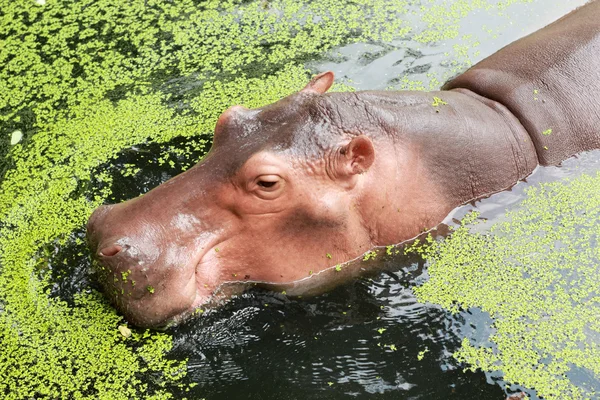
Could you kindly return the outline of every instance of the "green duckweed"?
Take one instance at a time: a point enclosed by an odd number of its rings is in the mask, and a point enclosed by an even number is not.
[[[448,103],[440,98],[434,96],[433,99],[432,106],[434,107],[438,107],[442,105],[447,105]]]
[[[530,188],[525,199],[516,211],[510,211],[486,233],[472,233],[469,228],[476,224],[477,213],[469,214],[447,240],[438,241],[428,240],[425,246],[416,246],[408,251],[420,251],[428,262],[429,280],[414,290],[420,301],[434,303],[454,312],[476,307],[488,313],[494,320],[490,339],[491,347],[475,344],[466,337],[454,357],[469,365],[468,369],[501,372],[507,382],[533,388],[546,399],[585,399],[598,397],[593,389],[575,381],[575,373],[586,373],[600,379],[600,347],[597,342],[600,329],[598,318],[600,311],[600,275],[598,269],[600,262],[600,172],[594,176],[585,175],[569,180],[549,183]]]
[[[185,362],[169,360],[167,353],[172,346],[170,334],[120,328],[123,319],[92,289],[73,294],[72,304],[49,295],[50,280],[37,254],[50,243],[63,247],[86,221],[92,210],[111,196],[111,176],[98,168],[113,159],[122,149],[145,142],[165,143],[176,137],[187,137],[192,148],[203,149],[208,143],[198,135],[211,132],[218,115],[230,105],[262,106],[303,87],[311,73],[302,64],[334,47],[355,41],[387,41],[412,33],[402,17],[410,2],[369,0],[341,2],[326,0],[304,4],[289,0],[248,2],[239,0],[176,1],[136,0],[128,2],[56,0],[0,0],[0,144],[0,344],[0,395],[8,399],[34,398],[117,399],[140,398],[169,398],[187,371]],[[423,43],[456,37],[454,26],[444,27],[450,19],[454,25],[470,10],[489,7],[494,1],[459,2],[457,6],[422,6],[422,20],[429,26],[416,38]],[[469,65],[468,50],[457,47],[448,57],[458,66]],[[429,85],[403,77],[402,84],[412,88],[435,87],[443,77],[432,77]],[[133,176],[139,171],[130,166],[122,174]],[[92,177],[103,188],[90,188]],[[150,389],[146,375],[154,377]],[[158,161],[170,163],[167,154]],[[337,90],[351,90],[339,84]],[[467,11],[456,14],[462,6]]]
[[[367,252],[363,255],[362,261],[367,261],[372,260],[376,258],[378,254],[375,250],[372,250]]]

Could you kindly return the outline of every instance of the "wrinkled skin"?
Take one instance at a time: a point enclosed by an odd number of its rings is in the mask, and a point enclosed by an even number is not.
[[[334,81],[331,71],[317,76],[301,91],[265,107],[251,110],[238,106],[227,109],[217,121],[212,149],[199,164],[142,196],[120,204],[99,207],[88,221],[88,239],[98,262],[103,285],[116,306],[135,325],[155,327],[178,321],[205,303],[225,281],[251,281],[275,283],[293,282],[358,256],[373,247],[405,241],[438,224],[456,206],[510,187],[531,173],[540,160],[543,165],[556,164],[579,151],[600,148],[600,106],[595,97],[600,91],[600,53],[592,49],[600,47],[600,2],[593,2],[538,32],[512,44],[445,85],[441,92],[382,92],[326,93]],[[550,136],[541,133],[552,128]]]

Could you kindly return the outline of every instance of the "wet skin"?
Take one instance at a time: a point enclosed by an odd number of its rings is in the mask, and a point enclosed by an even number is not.
[[[402,242],[438,224],[455,206],[509,188],[540,165],[554,165],[580,151],[600,148],[600,103],[596,99],[600,86],[600,1],[594,1],[539,31],[504,48],[445,85],[440,92],[382,92],[326,93],[334,81],[331,71],[318,75],[301,91],[265,107],[250,110],[237,105],[223,112],[216,125],[213,146],[205,158],[191,169],[139,197],[123,203],[98,208],[88,221],[88,238],[99,265],[101,280],[108,296],[132,324],[155,327],[181,319],[206,303],[224,282],[239,281],[290,283],[359,256],[373,247]]]

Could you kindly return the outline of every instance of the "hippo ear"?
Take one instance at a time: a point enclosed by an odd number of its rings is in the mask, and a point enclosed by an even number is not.
[[[322,73],[315,76],[300,92],[310,92],[319,94],[323,94],[329,90],[332,85],[334,81],[334,73],[331,71],[327,71]]]
[[[364,135],[360,135],[355,137],[346,145],[340,151],[341,162],[338,163],[338,167],[341,171],[338,171],[338,176],[351,176],[364,173],[370,168],[374,161],[375,157],[374,147],[371,139]]]

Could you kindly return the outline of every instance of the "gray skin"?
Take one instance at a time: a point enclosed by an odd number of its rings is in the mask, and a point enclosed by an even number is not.
[[[530,174],[537,165],[554,165],[580,151],[600,148],[600,102],[595,98],[600,91],[600,2],[592,2],[545,28],[510,45],[446,84],[441,92],[384,92],[326,93],[335,79],[330,71],[316,76],[304,89],[273,104],[252,110],[236,105],[223,113],[216,124],[213,146],[205,158],[193,168],[137,198],[122,203],[98,208],[88,221],[88,237],[107,295],[132,324],[156,328],[182,319],[207,302],[222,283],[234,281],[292,283],[357,257],[373,247],[405,241],[440,223],[454,207],[510,187]]]

